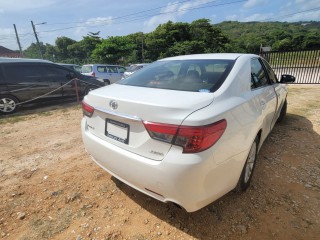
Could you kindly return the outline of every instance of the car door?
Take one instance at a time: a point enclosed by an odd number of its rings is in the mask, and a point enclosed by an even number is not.
[[[271,130],[274,118],[277,108],[278,101],[276,92],[268,77],[268,75],[262,64],[261,60],[258,58],[251,58],[251,80],[252,82],[251,86],[252,92],[257,99],[259,103],[259,109],[263,119],[262,133],[261,137],[263,142]]]
[[[53,96],[57,93],[51,93],[57,86],[49,83],[48,79],[45,75],[45,64],[41,63],[10,63],[5,66],[4,71],[7,81],[7,85],[8,91],[13,95],[18,97],[20,101],[28,101],[32,99],[39,99],[55,97]]]
[[[50,83],[50,84],[54,84],[58,89],[60,86],[60,90],[56,92],[61,96],[65,97],[68,96],[75,96],[76,94],[75,86],[75,82],[72,78],[77,75],[74,71],[60,67],[60,66],[55,65],[51,64],[53,65],[48,65],[46,71],[47,77]]]
[[[270,66],[266,60],[262,59],[261,60],[265,68],[269,78],[270,82],[274,88],[277,96],[278,100],[277,106],[276,113],[272,122],[271,127],[273,127],[277,120],[279,116],[283,105],[286,99],[287,94],[287,90],[279,82],[276,75],[275,74]]]
[[[108,66],[106,67],[108,74],[108,78],[110,82],[110,84],[115,83],[118,79],[119,81],[118,76],[119,75],[118,72],[117,66]]]

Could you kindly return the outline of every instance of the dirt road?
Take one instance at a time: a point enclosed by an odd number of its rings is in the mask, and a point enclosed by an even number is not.
[[[277,125],[266,141],[259,154],[258,161],[251,186],[247,192],[240,194],[230,193],[207,207],[193,213],[188,213],[170,204],[164,204],[148,197],[113,179],[110,175],[94,164],[83,148],[80,131],[81,110],[79,106],[73,105],[55,110],[40,109],[38,113],[25,112],[21,115],[0,118],[0,239],[26,240],[33,239],[130,239],[134,240],[155,239],[278,239],[285,240],[306,239],[311,240],[319,239],[320,233],[320,86],[291,85],[288,100],[288,115],[284,122]]]

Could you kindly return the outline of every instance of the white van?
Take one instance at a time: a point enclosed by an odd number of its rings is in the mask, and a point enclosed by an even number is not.
[[[102,79],[105,83],[107,85],[114,83],[119,80],[120,80],[122,76],[126,69],[122,66],[117,65],[97,64],[86,64],[88,65],[83,65],[81,69],[81,73],[85,75],[92,76]]]

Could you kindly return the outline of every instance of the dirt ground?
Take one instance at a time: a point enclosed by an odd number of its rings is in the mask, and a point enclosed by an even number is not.
[[[35,114],[33,109],[23,111],[19,114],[0,118],[0,239],[26,240],[33,239],[127,239],[134,240],[157,239],[279,239],[283,240],[320,239],[320,86],[295,85],[289,87],[288,106],[288,114],[284,122],[277,125],[264,144],[258,156],[258,161],[251,187],[244,193],[230,193],[206,207],[194,213],[188,213],[171,204],[165,204],[144,195],[114,179],[93,162],[83,147],[80,130],[80,123],[82,112],[78,104],[40,108]]]

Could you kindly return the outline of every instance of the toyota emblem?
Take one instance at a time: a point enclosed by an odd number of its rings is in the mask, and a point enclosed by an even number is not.
[[[111,100],[109,104],[110,107],[114,110],[116,110],[118,108],[118,104],[115,100]]]

